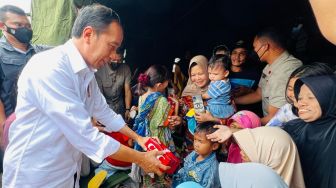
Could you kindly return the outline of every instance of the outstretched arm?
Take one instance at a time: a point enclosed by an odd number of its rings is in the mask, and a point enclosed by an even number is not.
[[[261,101],[262,98],[262,94],[261,89],[259,86],[258,89],[255,91],[246,95],[239,97],[234,99],[236,104],[243,104],[241,105],[251,104]]]

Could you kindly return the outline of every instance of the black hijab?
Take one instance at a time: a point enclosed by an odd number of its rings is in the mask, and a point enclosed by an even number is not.
[[[336,79],[335,75],[326,76],[310,77],[300,79],[295,83],[294,90],[295,96],[297,99],[302,85],[304,84],[312,91],[319,103],[322,111],[322,115],[319,119],[312,122],[306,122],[300,119],[295,119],[284,124],[284,130],[288,132],[296,143],[299,153],[306,186],[309,188],[327,188],[336,187]]]

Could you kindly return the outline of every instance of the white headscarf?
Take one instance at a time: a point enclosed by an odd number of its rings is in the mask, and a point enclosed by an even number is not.
[[[238,164],[228,163],[219,163],[219,174],[221,185],[221,187],[226,188],[288,188],[287,184],[283,181],[279,175],[270,168],[262,164],[256,163],[242,163]]]

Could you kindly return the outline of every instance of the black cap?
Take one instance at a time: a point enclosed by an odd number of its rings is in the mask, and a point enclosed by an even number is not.
[[[232,49],[235,50],[233,49],[239,48],[243,48],[247,50],[248,48],[247,44],[244,42],[246,41],[240,40],[238,41],[234,44],[234,45]]]

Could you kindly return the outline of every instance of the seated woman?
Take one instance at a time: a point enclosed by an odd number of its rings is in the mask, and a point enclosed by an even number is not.
[[[309,188],[323,188],[336,187],[336,160],[335,162],[336,152],[335,148],[336,144],[336,75],[330,75],[328,76],[324,76],[304,78],[297,80],[294,87],[295,98],[298,100],[298,114],[300,118],[288,122],[284,124],[284,130],[290,134],[297,146],[299,152],[306,185]]]
[[[275,115],[266,125],[267,126],[282,126],[282,124],[294,119],[298,119],[297,112],[297,102],[294,96],[294,94],[293,90],[295,81],[299,78],[327,75],[332,75],[333,71],[327,64],[323,63],[315,62],[316,63],[304,65],[298,68],[291,74],[287,83],[286,92],[286,98],[288,103],[281,107]]]
[[[232,133],[228,127],[218,125],[214,127],[220,128],[215,133],[208,135],[208,139],[216,141],[222,142],[228,138],[232,135],[242,151],[241,156],[244,162],[251,162],[260,163],[265,165],[271,168],[280,175],[282,179],[286,182],[289,187],[298,188],[305,188],[300,162],[299,156],[295,145],[293,141],[290,137],[286,132],[279,128],[273,127],[260,127],[253,129],[245,129]]]

